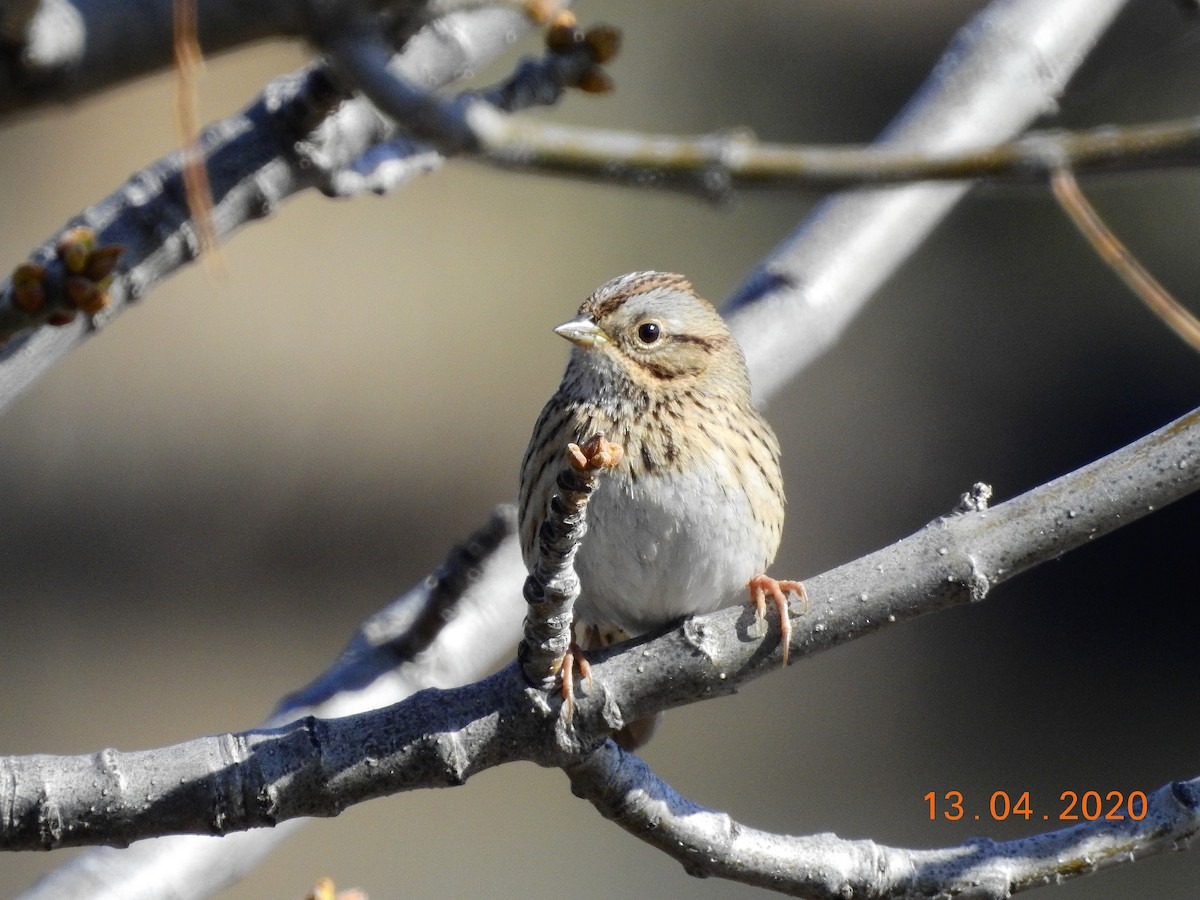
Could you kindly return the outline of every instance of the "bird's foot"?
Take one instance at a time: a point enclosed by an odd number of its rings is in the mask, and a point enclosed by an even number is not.
[[[803,610],[808,611],[808,597],[802,582],[787,580],[777,580],[765,574],[757,574],[749,582],[750,602],[754,604],[756,612],[756,620],[760,628],[765,624],[766,606],[767,595],[770,596],[778,611],[780,623],[782,654],[782,663],[785,668],[788,662],[790,641],[792,633],[787,596],[788,593],[796,593],[803,603]]]
[[[590,690],[593,684],[591,668],[579,645],[572,641],[563,658],[561,670],[561,693],[564,703],[564,713],[565,721],[569,724],[573,718],[575,673],[577,667],[581,676],[585,679]]]

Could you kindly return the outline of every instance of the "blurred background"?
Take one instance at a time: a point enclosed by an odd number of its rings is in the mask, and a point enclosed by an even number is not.
[[[513,174],[458,161],[391,197],[340,202],[304,195],[226,245],[227,277],[184,271],[55,369],[0,419],[0,616],[6,651],[0,655],[0,754],[146,748],[257,724],[286,692],[308,682],[337,654],[360,621],[420,579],[498,502],[514,497],[517,468],[536,414],[558,382],[568,347],[550,332],[596,285],[621,272],[652,267],[683,272],[719,303],[816,202],[810,195],[745,194],[720,207],[681,197]],[[826,831],[916,848],[1034,833],[1040,823],[930,821],[924,794],[960,790],[977,813],[994,791],[1030,792],[1036,813],[1057,812],[1062,791],[1146,790],[1199,774],[1196,553],[1200,498],[1192,498],[997,589],[986,601],[873,635],[752,684],[741,695],[672,712],[644,756],[675,788],[752,826],[796,834]],[[766,410],[783,443],[790,514],[776,575],[808,576],[903,537],[950,508],[973,481],[990,481],[1000,501],[1106,453],[1194,407],[1200,394],[1200,359],[1148,314],[1087,249],[1042,188],[979,187],[856,321],[842,342]],[[765,140],[868,142],[916,89],[957,29],[985,4],[958,0],[648,4],[624,0],[576,6],[583,22],[612,21],[626,33],[612,97],[573,96],[547,116],[573,122],[684,133],[747,126]],[[380,799],[310,825],[226,898],[299,898],[321,874],[374,897],[755,896],[748,887],[689,879],[676,864],[612,826],[569,793],[564,775],[527,765],[488,771],[460,789]],[[169,73],[83,103],[6,124],[0,132],[0,238],[9,268],[70,216],[176,145]],[[1200,18],[1170,0],[1133,0],[1046,124],[1074,127],[1194,115],[1200,90]],[[1200,175],[1183,170],[1084,182],[1091,199],[1150,270],[1199,312]],[[306,48],[281,42],[210,60],[200,97],[206,122],[245,106],[271,77],[303,64]],[[1054,897],[1195,897],[1200,854],[1178,852],[1064,886]],[[0,856],[2,893],[14,893],[72,854]]]

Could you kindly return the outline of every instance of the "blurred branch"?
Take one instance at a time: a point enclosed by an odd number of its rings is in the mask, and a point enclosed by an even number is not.
[[[68,757],[38,756],[0,759],[0,848],[44,849],[100,843],[117,844],[168,833],[222,834],[307,816],[333,816],[353,803],[406,790],[459,785],[486,768],[518,760],[568,767],[579,762],[580,754],[629,722],[674,707],[730,694],[746,682],[779,668],[778,624],[765,639],[750,634],[751,610],[731,608],[691,619],[663,635],[592,655],[595,690],[578,701],[567,730],[561,729],[562,698],[529,687],[515,662],[488,679],[462,688],[423,691],[394,706],[340,719],[306,718],[278,728],[203,738],[161,750]],[[889,547],[805,581],[812,604],[793,629],[792,656],[794,660],[939,609],[982,600],[993,586],[1135,520],[1200,488],[1200,408],[1109,456],[988,510],[978,501]]]
[[[396,50],[386,35],[385,24],[381,18],[356,16],[339,23],[322,41],[322,49],[343,82],[359,90],[381,111],[403,126],[407,134],[418,140],[429,141],[440,151],[448,155],[475,148],[474,133],[466,122],[461,103],[442,101],[429,91],[421,88],[406,78],[390,70],[389,64]]]
[[[0,10],[0,116],[51,104],[71,101],[172,66],[174,51],[175,0],[142,0],[134,5],[122,0],[10,0]],[[480,3],[469,0],[276,0],[248,4],[239,0],[203,0],[193,21],[196,42],[210,55],[269,38],[307,38],[319,46],[337,25],[352,21],[387,20],[390,35],[399,45],[422,26],[460,8],[477,11],[487,4],[494,11],[526,18],[521,2]]]
[[[283,699],[271,719],[278,724],[311,714],[331,715],[327,710],[331,703],[349,711],[358,711],[345,706],[348,698],[363,690],[392,695],[396,700],[424,687],[457,685],[479,678],[478,668],[492,665],[494,658],[514,648],[521,631],[509,613],[520,603],[519,590],[497,588],[498,583],[510,587],[513,572],[525,572],[516,547],[516,510],[508,504],[495,508],[487,522],[450,551],[444,564],[408,593],[365,621],[338,660],[312,683]],[[479,628],[492,636],[492,643],[483,652],[454,636]],[[482,623],[468,622],[463,617],[483,619]]]
[[[694,877],[719,877],[812,900],[840,900],[847,897],[923,900],[935,896],[967,896],[999,900],[1019,891],[1049,885],[1188,845],[1200,830],[1200,778],[1168,784],[1149,796],[1144,819],[1093,822],[1007,842],[975,839],[961,845],[932,850],[893,848],[868,840],[851,841],[829,834],[806,836],[776,835],[744,826],[727,815],[693,804],[656,776],[640,758],[623,752],[611,740],[567,768],[574,791],[627,831],[676,859]]]
[[[1127,172],[1200,164],[1200,117],[1128,127],[1104,127],[1083,131],[1034,131],[1014,141],[958,152],[940,152],[882,144],[866,146],[808,146],[761,142],[745,130],[694,137],[569,126],[511,117],[481,115],[476,123],[483,159],[506,167],[543,171],[608,182],[693,191],[715,200],[724,199],[733,190],[758,187],[787,187],[816,190],[874,184],[975,179],[1037,183],[1046,180],[1055,169],[1065,164],[1078,174]]]
[[[747,277],[728,305],[733,332],[745,349],[756,396],[768,397],[833,345],[880,285],[907,259],[972,186],[969,182],[937,183],[923,182],[904,186],[858,189],[829,197]],[[997,144],[1018,134],[1055,102],[1069,78],[1127,0],[994,0],[961,31],[925,83],[879,139],[877,145],[934,156]]]
[[[35,308],[14,302],[14,280],[0,287],[0,340],[19,334],[0,349],[0,410],[88,336],[91,327],[102,327],[131,303],[147,295],[157,283],[200,255],[204,231],[191,216],[189,202],[196,193],[183,187],[198,164],[191,150],[171,154],[139,172],[109,197],[84,211],[33,253],[25,266],[41,271],[45,297]],[[321,65],[273,81],[250,108],[205,129],[196,146],[208,175],[212,198],[211,218],[217,237],[224,237],[249,222],[269,215],[282,201],[306,188],[341,196],[361,190],[387,191],[441,163],[435,151],[406,137],[396,138],[396,127],[363,98],[349,98]],[[461,74],[467,54],[481,63],[507,47],[507,36],[529,21],[517,12],[488,10],[472,13],[450,29],[443,19],[411,39],[395,65],[401,75],[408,72],[436,82]],[[55,251],[63,235],[81,226],[89,227],[102,244],[124,247],[103,314],[85,320],[74,315],[78,306],[61,287],[66,280]],[[564,90],[595,67],[593,50],[582,44],[521,64],[509,78],[488,92],[467,94],[464,102],[504,104],[511,109],[558,100]],[[37,327],[47,322],[60,328]]]
[[[214,181],[214,219],[219,236],[271,210],[280,200],[305,187],[319,186],[331,193],[387,189],[440,163],[439,155],[409,138],[395,139],[395,126],[382,120],[365,100],[349,101],[328,115],[342,96],[319,66],[299,79],[281,80],[252,108],[207,130],[201,144]],[[921,184],[879,192],[859,192],[829,201],[810,222],[805,242],[789,241],[753,274],[733,300],[735,308],[763,298],[757,309],[782,318],[763,357],[786,361],[760,370],[754,358],[748,361],[759,392],[768,388],[766,377],[786,380],[832,340],[875,287],[966,188]],[[1035,2],[1031,0],[998,0],[961,34],[952,51],[958,76],[951,80],[940,67],[935,90],[927,88],[883,137],[888,152],[934,156],[1021,129],[1061,88],[1072,68],[1119,7],[1122,0]],[[89,225],[107,243],[126,247],[105,315],[91,321],[102,324],[200,251],[204,235],[169,192],[157,189],[175,181],[187,157],[168,157],[71,223]],[[396,65],[391,65],[379,23],[368,14],[351,15],[335,4],[342,15],[311,29],[323,35],[343,65],[378,98],[400,99],[400,113],[418,113],[415,130],[437,132],[444,124],[469,122],[474,135],[490,133],[504,120],[470,94],[445,104],[412,86],[408,73],[422,72],[426,84],[461,72],[461,64],[429,75],[416,35]],[[42,329],[0,355],[0,408],[82,339],[86,332],[82,319],[58,334]],[[66,311],[52,302],[35,318],[11,303],[0,308],[0,335],[13,333]],[[584,40],[577,79],[608,58]],[[857,243],[839,253],[824,245],[824,221],[831,239],[855,233]],[[34,265],[52,265],[51,240],[30,257]],[[718,153],[729,166],[742,150],[726,141]],[[1014,44],[1004,36],[1026,32],[1036,41]],[[833,266],[849,252],[856,258],[854,266]],[[851,302],[830,303],[826,296],[832,291]],[[902,215],[904,227],[879,231]],[[708,164],[708,174],[725,184],[724,175]],[[817,244],[823,252],[815,260],[805,248]],[[366,27],[374,39],[354,42]],[[442,134],[445,143],[456,144],[453,134]],[[536,92],[526,92],[524,101],[534,102]],[[1025,157],[1037,156],[1037,140]]]
[[[121,0],[35,0],[21,3],[21,15],[12,27],[5,20],[5,46],[0,49],[0,116],[78,99],[173,65],[173,0],[143,0],[135,5]],[[209,54],[273,37],[301,37],[307,33],[308,0],[275,0],[250,4],[235,0],[204,0],[197,22],[199,42]]]
[[[1061,207],[1102,260],[1122,279],[1131,290],[1152,312],[1193,349],[1200,350],[1200,322],[1165,289],[1154,277],[1128,250],[1109,228],[1087,200],[1069,168],[1061,167],[1055,169],[1050,177],[1053,194]]]

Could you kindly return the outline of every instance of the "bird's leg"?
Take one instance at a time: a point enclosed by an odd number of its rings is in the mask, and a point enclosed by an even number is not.
[[[808,597],[802,582],[787,580],[777,580],[765,574],[757,574],[747,583],[751,601],[755,606],[757,623],[761,629],[765,621],[767,595],[770,595],[779,613],[782,650],[782,665],[787,666],[792,628],[789,616],[787,593],[794,592],[801,598],[805,613],[808,607]]]

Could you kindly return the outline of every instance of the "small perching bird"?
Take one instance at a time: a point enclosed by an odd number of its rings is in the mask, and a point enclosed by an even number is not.
[[[588,530],[574,562],[581,588],[574,613],[583,646],[599,646],[655,630],[690,615],[710,612],[731,604],[748,588],[761,620],[768,595],[779,609],[785,666],[790,632],[786,592],[804,594],[802,584],[765,576],[781,540],[785,505],[777,438],[752,404],[749,378],[742,352],[716,310],[680,275],[642,271],[622,276],[603,285],[582,304],[577,317],[554,330],[575,345],[559,388],[540,413],[522,464],[519,501],[519,533],[525,565],[534,565],[539,530],[562,469],[571,464],[565,450],[598,434],[623,447],[623,459],[604,476],[588,507]],[[629,742],[643,743],[648,733]]]

